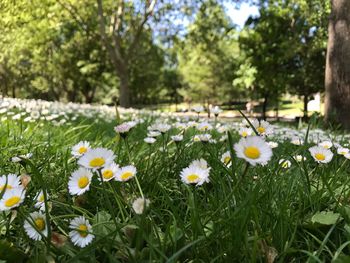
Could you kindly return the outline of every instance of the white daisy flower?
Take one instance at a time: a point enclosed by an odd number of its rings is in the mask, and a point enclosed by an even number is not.
[[[272,156],[272,152],[271,148],[261,137],[257,136],[252,136],[245,138],[241,138],[239,142],[234,145],[234,148],[237,155],[237,157],[244,159],[252,165],[267,163],[271,158]]]
[[[103,148],[97,148],[95,149],[91,149],[86,153],[79,159],[78,164],[86,168],[91,169],[98,169],[107,166],[113,162],[115,157],[113,151]]]
[[[349,149],[347,148],[346,148],[341,147],[337,148],[337,153],[340,155],[344,155],[345,156],[348,152],[349,154]]]
[[[126,135],[136,124],[137,123],[131,122],[126,122],[124,123],[123,123],[115,127],[114,130],[122,136]]]
[[[221,162],[225,164],[228,168],[229,167],[232,165],[230,152],[228,151],[224,153],[221,157]]]
[[[147,135],[149,137],[159,137],[157,136],[161,135],[161,133],[157,131],[149,131]]]
[[[332,160],[333,154],[329,149],[327,149],[323,146],[314,146],[310,148],[309,149],[309,150],[312,156],[316,162],[321,163],[328,163]]]
[[[200,159],[194,160],[190,163],[189,167],[193,166],[198,167],[202,169],[209,169],[209,170],[212,168],[208,167],[207,161],[202,158]]]
[[[319,143],[318,146],[320,146],[326,149],[330,149],[333,145],[334,144],[330,141],[323,141]]]
[[[34,206],[36,207],[34,208],[38,208],[42,211],[46,210],[45,209],[44,195],[42,189],[36,196],[36,202]],[[47,193],[47,197],[48,199],[48,195]]]
[[[198,124],[197,128],[198,130],[203,132],[208,131],[213,129],[213,128],[211,124],[207,122],[202,122]]]
[[[72,195],[80,195],[89,190],[90,182],[91,184],[91,179],[93,175],[90,170],[80,167],[79,169],[72,173],[68,183],[69,193]]]
[[[190,165],[189,167],[185,168],[181,171],[180,175],[182,182],[186,183],[187,184],[194,184],[198,186],[201,185],[206,182],[209,182],[209,170],[207,169],[203,169],[198,166],[194,165]]]
[[[149,144],[152,144],[156,142],[156,139],[152,137],[147,137],[144,139],[144,143],[145,142]]]
[[[267,142],[269,146],[273,149],[273,148],[277,148],[278,147],[278,143],[273,141],[268,141],[270,142]]]
[[[24,187],[18,187],[5,191],[1,200],[0,201],[0,211],[4,211],[9,210],[13,208],[17,207],[24,201],[25,195],[25,190],[22,188]]]
[[[135,176],[137,172],[136,167],[132,165],[130,165],[123,167],[119,168],[116,174],[115,179],[115,180],[123,182],[127,181],[131,179]]]
[[[281,159],[280,158],[279,163],[281,166],[281,167],[286,169],[291,167],[291,162],[289,160]]]
[[[75,158],[79,158],[84,155],[84,154],[90,150],[90,143],[86,141],[82,141],[72,147],[71,155],[72,154]]]
[[[20,177],[14,174],[9,174],[7,175],[2,175],[0,178],[0,193],[5,187],[6,184],[6,189],[9,190],[11,189],[20,187]],[[7,180],[7,184],[6,182]]]
[[[92,233],[92,227],[87,219],[86,220],[83,216],[79,216],[79,217],[74,218],[70,223],[69,227],[72,231],[69,232],[69,236],[74,245],[78,246],[82,248],[86,246],[91,243],[94,238],[94,236]]]
[[[250,128],[245,127],[241,127],[239,131],[240,136],[245,137],[251,136],[253,132],[254,131]]]
[[[147,208],[149,206],[150,202],[150,200],[145,198],[138,198],[134,200],[132,206],[133,209],[136,214],[142,214],[144,212],[145,208]]]
[[[259,135],[266,136],[271,135],[273,133],[273,129],[269,122],[262,120],[260,122],[256,119],[255,118],[252,122],[252,124],[255,128]]]
[[[222,111],[218,106],[214,106],[216,107],[213,107],[210,111],[217,117]]]
[[[305,162],[306,158],[307,157],[300,155],[295,155],[293,158],[298,162],[302,162],[304,160]]]
[[[303,144],[304,142],[301,138],[297,137],[293,137],[291,140],[291,143],[295,145],[299,145],[298,146]]]
[[[171,139],[175,142],[179,142],[183,140],[183,135],[173,135],[175,136],[171,136]]]
[[[25,231],[30,238],[34,240],[39,241],[42,239],[42,235],[46,237],[47,235],[47,224],[46,219],[44,214],[40,212],[33,212],[32,214],[31,212],[29,218],[25,219],[24,226]]]
[[[197,113],[203,112],[204,111],[204,107],[200,105],[198,105],[193,107],[192,106],[192,110],[196,112]]]
[[[120,166],[113,162],[108,166],[104,167],[101,171],[102,177],[104,182],[105,181],[109,181],[115,177],[117,172]],[[98,179],[100,180],[100,176]]]

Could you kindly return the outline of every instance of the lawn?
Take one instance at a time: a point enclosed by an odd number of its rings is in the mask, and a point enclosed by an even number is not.
[[[116,116],[114,109],[109,107],[2,99],[0,103],[0,145],[1,149],[0,167],[2,176],[0,182],[0,261],[9,262],[128,262],[349,262],[350,249],[349,162],[349,134],[322,131],[315,126],[313,120],[299,130],[254,120],[249,123],[243,117],[237,122],[184,116],[180,117],[171,114],[141,110],[120,110]]]

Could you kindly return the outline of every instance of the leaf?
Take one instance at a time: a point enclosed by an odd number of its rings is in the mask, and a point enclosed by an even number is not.
[[[93,221],[94,225],[93,226],[93,231],[98,235],[105,236],[114,231],[115,230],[115,226],[113,222],[111,220],[111,216],[108,212],[104,211],[100,211],[94,216]]]
[[[331,225],[336,224],[340,217],[340,215],[339,213],[335,213],[331,211],[327,212],[325,211],[315,213],[311,219],[311,222],[315,224],[327,225]]]
[[[24,252],[16,248],[13,243],[11,243],[5,240],[1,240],[0,243],[0,260],[3,260],[8,263],[20,263],[25,261],[26,256]]]

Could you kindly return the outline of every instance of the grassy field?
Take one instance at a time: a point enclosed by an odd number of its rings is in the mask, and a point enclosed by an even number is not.
[[[0,262],[350,262],[350,222],[349,155],[347,151],[349,135],[323,132],[312,125],[298,130],[258,122],[248,123],[225,122],[185,117],[181,119],[170,114],[140,111],[121,111],[118,119],[113,108],[17,101],[7,100],[0,103],[1,124],[0,129],[0,167],[3,180],[0,185]],[[119,167],[111,177],[104,177],[105,164],[89,159],[87,166],[84,161],[98,146],[113,151],[113,160]],[[90,166],[84,173],[92,173],[87,186],[77,182],[83,193],[74,195],[68,185],[74,181],[72,174],[81,167]],[[8,174],[21,176],[17,188],[21,189],[23,202],[16,204],[8,199],[13,192]],[[85,152],[73,151],[72,147],[82,141],[90,142]],[[85,221],[76,227],[72,226],[72,221],[82,215]],[[74,242],[71,231],[81,240],[85,240],[88,244]],[[308,149],[320,144],[315,153]],[[245,138],[243,131],[252,134]],[[136,167],[137,172],[133,171],[130,166]],[[206,160],[194,164],[199,159]],[[262,134],[255,136],[254,131]]]

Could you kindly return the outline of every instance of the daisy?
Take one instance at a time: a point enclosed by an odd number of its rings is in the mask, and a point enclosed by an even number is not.
[[[306,159],[307,158],[301,155],[295,155],[293,158],[298,162],[302,162],[304,160],[305,162]]]
[[[136,124],[135,122],[126,122],[124,123],[123,123],[115,127],[114,130],[115,130],[117,134],[118,133],[123,137],[125,137],[127,134]]]
[[[234,145],[234,148],[236,153],[238,157],[244,159],[252,165],[267,163],[271,158],[272,156],[272,151],[270,147],[261,137],[255,136],[251,136],[246,138],[241,138],[239,142]]]
[[[222,111],[218,106],[215,106],[215,107],[211,109],[212,114],[213,113],[216,118]]]
[[[243,127],[241,127],[239,131],[240,136],[244,137],[251,136],[251,135],[253,131],[251,128]]]
[[[277,148],[278,147],[278,143],[276,142],[270,141],[268,142],[267,142],[269,146],[273,149],[273,148]]]
[[[101,170],[101,174],[102,174],[103,181],[109,181],[115,177],[119,167],[119,165],[118,165],[113,162],[108,166],[107,166]]]
[[[191,109],[194,111],[199,114],[199,113],[204,111],[204,107],[200,105],[196,106],[195,106]]]
[[[345,156],[348,152],[349,154],[349,149],[347,148],[346,148],[341,147],[337,148],[337,153],[340,155],[344,155]]]
[[[138,198],[134,200],[132,206],[133,209],[136,214],[142,214],[144,212],[145,208],[147,208],[149,206],[150,202],[150,200],[145,198]]]
[[[294,137],[291,139],[291,143],[295,145],[299,145],[298,146],[303,144],[304,143],[303,140],[298,137]]]
[[[228,167],[230,167],[232,163],[231,162],[231,156],[229,151],[228,151],[224,153],[221,158],[221,162],[223,163]]]
[[[34,213],[30,213],[30,217],[26,219],[25,218],[24,227],[25,231],[30,238],[34,240],[39,241],[42,239],[42,235],[46,237],[47,235],[47,225],[46,221],[45,216],[43,213],[39,212],[32,212]]]
[[[156,142],[156,139],[152,137],[146,137],[144,140],[145,143],[152,144]]]
[[[190,163],[189,167],[194,166],[194,167],[198,167],[205,170],[206,169],[208,169],[208,171],[212,168],[208,167],[207,161],[202,158],[200,159],[194,160]]]
[[[89,188],[93,174],[89,170],[82,167],[72,173],[68,183],[69,193],[72,195],[80,195],[89,190]]]
[[[3,195],[1,200],[0,201],[0,211],[4,211],[9,210],[13,208],[17,207],[24,201],[25,195],[25,191],[22,187],[18,187],[5,191],[5,193]]]
[[[187,184],[196,184],[194,185],[199,186],[201,185],[205,182],[209,182],[209,173],[208,169],[203,169],[198,166],[194,165],[190,165],[189,167],[185,168],[181,171],[180,175],[182,182],[186,183]]]
[[[203,123],[199,123],[197,127],[198,130],[204,132],[210,130],[214,129],[213,128],[213,126],[207,122],[201,122]]]
[[[79,158],[84,155],[84,154],[90,150],[90,143],[86,141],[80,141],[80,142],[72,147],[71,153],[75,158]]]
[[[262,120],[260,122],[256,119],[255,118],[252,122],[252,124],[255,128],[259,135],[266,136],[271,135],[273,132],[272,126],[269,123],[269,122]]]
[[[14,174],[7,174],[9,175],[4,175],[0,177],[0,193],[5,187],[6,184],[6,190],[10,190],[11,189],[20,187],[20,177]]]
[[[171,139],[175,142],[181,142],[183,139],[183,135],[173,135],[175,136],[171,136]]]
[[[113,152],[110,150],[103,148],[95,148],[97,149],[92,149],[90,150],[79,159],[78,164],[86,168],[91,169],[98,169],[107,166],[111,163],[112,163],[115,157]]]
[[[161,133],[157,131],[149,131],[147,135],[149,137],[159,137],[157,136],[161,135]]]
[[[331,161],[333,156],[333,154],[330,150],[325,148],[322,146],[314,146],[310,148],[309,149],[309,150],[312,156],[316,162],[321,163],[327,163]]]
[[[279,163],[283,169],[284,167],[285,169],[290,168],[291,164],[291,162],[289,160],[281,159],[280,158]]]
[[[130,165],[123,167],[119,168],[117,172],[116,173],[115,180],[123,182],[127,181],[131,179],[135,176],[137,172],[136,167],[132,165]]]
[[[34,206],[36,207],[34,208],[38,208],[42,211],[46,210],[45,209],[44,196],[42,189],[36,196],[36,202]],[[47,197],[48,199],[48,195],[47,193]]]
[[[92,227],[87,219],[85,219],[82,215],[71,220],[69,227],[72,231],[69,232],[69,236],[73,243],[73,244],[82,248],[86,246],[91,243],[94,238],[94,236],[92,233]]]
[[[334,144],[330,141],[323,141],[319,143],[318,146],[320,146],[326,149],[330,149],[333,145]]]

